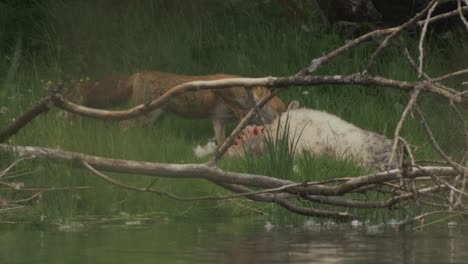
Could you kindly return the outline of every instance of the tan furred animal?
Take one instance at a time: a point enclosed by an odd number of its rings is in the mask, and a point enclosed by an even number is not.
[[[72,93],[70,99],[75,98],[75,102],[91,107],[104,107],[118,104],[127,100],[131,97],[131,104],[134,106],[149,102],[159,97],[173,87],[189,82],[199,80],[218,80],[242,77],[237,75],[219,74],[200,76],[191,76],[160,72],[142,72],[127,76],[123,76],[90,83],[79,88],[77,92]],[[244,87],[231,87],[233,88],[201,90],[194,92],[187,92],[173,98],[164,106],[139,119],[139,122],[147,122],[157,119],[167,110],[180,116],[192,118],[211,118],[217,142],[221,145],[225,140],[225,124],[228,119],[242,119],[253,106],[247,91]],[[280,113],[286,111],[286,106],[276,95],[261,110],[263,120],[268,123],[275,119]],[[270,90],[265,87],[253,87],[253,98],[257,101],[269,94]],[[121,126],[126,127],[136,124],[134,120],[121,121]],[[260,123],[258,119],[253,123]]]

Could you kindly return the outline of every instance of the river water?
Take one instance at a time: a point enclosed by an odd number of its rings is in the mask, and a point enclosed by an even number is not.
[[[148,223],[137,221],[129,221],[121,224],[87,225],[76,223],[44,228],[22,227],[0,225],[0,264],[67,263],[266,263],[449,263],[468,263],[468,226],[460,225],[453,227],[443,224],[420,230],[409,229],[399,230],[389,225],[365,225],[354,227],[350,224],[316,223],[310,220],[296,225],[279,225],[268,222],[245,219],[235,220],[170,220]]]

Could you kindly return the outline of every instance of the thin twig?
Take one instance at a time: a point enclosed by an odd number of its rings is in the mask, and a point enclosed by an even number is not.
[[[425,163],[441,165],[447,165],[449,164],[445,161],[441,160],[431,160],[422,159],[418,160],[415,160],[415,163]]]
[[[424,41],[426,34],[429,22],[430,19],[433,12],[437,6],[439,2],[435,2],[429,10],[427,14],[427,17],[423,26],[421,33],[419,44],[419,54],[420,52],[419,59],[418,75],[420,79],[423,73],[423,67],[424,53],[424,49],[423,44],[424,46]]]
[[[444,187],[443,183],[444,184],[439,176],[434,174],[431,172],[427,172],[427,174],[431,177],[433,181],[439,188],[443,188]],[[452,200],[444,193],[443,193],[446,200],[448,204],[450,204],[451,207],[453,207]],[[425,171],[424,168],[420,167],[421,166],[416,165],[416,169],[417,168],[422,171]],[[449,186],[444,186],[447,187]]]
[[[467,169],[463,165],[459,164],[450,158],[441,148],[434,136],[423,114],[417,105],[415,107],[417,113],[419,114],[421,123],[428,137],[431,144],[441,156],[444,160],[460,173],[464,173],[462,172]]]
[[[5,169],[1,171],[0,172],[0,178],[1,178],[9,171],[20,162],[28,159],[34,159],[34,156],[25,156],[27,157],[23,157],[18,159],[11,164]]]
[[[434,22],[435,22],[448,18],[452,16],[455,16],[459,14],[458,10],[453,10],[453,11],[438,15],[438,16],[433,17],[430,21],[431,23]],[[464,7],[462,9],[463,14],[468,12],[468,6]],[[417,23],[420,25],[422,25],[422,21],[421,21]]]
[[[434,78],[430,80],[428,81],[432,83],[433,83],[442,81],[453,77],[465,74],[468,74],[468,69],[465,69],[461,70],[454,72],[438,77]]]
[[[465,26],[468,32],[468,22],[466,18],[464,16],[462,9],[461,0],[457,0],[458,4],[458,8],[457,9],[461,20]],[[468,0],[465,0],[465,4],[468,5]]]
[[[375,52],[372,55],[364,72],[369,72],[369,71],[374,64],[378,57],[381,53],[393,39],[399,35],[403,31],[417,23],[422,16],[427,13],[430,8],[437,2],[439,2],[437,0],[433,0],[419,13],[418,13],[412,18],[402,25],[400,26],[393,32],[388,36],[385,39],[379,46]]]
[[[33,173],[34,172],[29,171],[29,172],[20,173],[8,174],[3,175],[2,180],[8,180],[20,177],[27,175],[29,175]]]
[[[259,209],[250,207],[243,204],[233,199],[228,199],[228,201],[233,203],[243,208],[245,208],[251,211],[253,211],[262,215],[268,215],[268,213],[264,211],[260,210]]]
[[[28,207],[26,206],[14,206],[16,207],[12,207],[1,209],[0,210],[0,214],[3,213],[5,213],[21,209],[24,209]]]
[[[27,198],[18,200],[10,201],[7,202],[11,204],[16,204],[25,203],[29,202],[34,199],[41,196],[43,192],[41,191],[39,192],[38,192],[34,194]]]
[[[315,72],[322,65],[327,63],[336,57],[361,44],[371,39],[381,36],[391,34],[401,29],[398,27],[394,27],[392,28],[377,30],[373,31],[366,34],[357,38],[347,42],[347,44],[340,47],[318,58],[313,59],[309,66],[303,69],[296,74],[296,76],[311,74]],[[431,23],[439,21],[458,14],[457,10],[449,12],[432,17],[428,22]],[[424,25],[425,21],[420,21],[415,24],[420,26]],[[462,8],[463,12],[468,11],[468,7]]]
[[[433,225],[440,222],[445,221],[452,218],[463,215],[467,215],[467,214],[462,212],[456,211],[448,211],[453,213],[452,214],[452,215],[447,216],[439,219],[435,221],[425,224],[423,224],[414,228],[415,230],[417,229],[421,229],[427,226]]]
[[[464,150],[464,154],[462,158],[461,159],[460,164],[464,164],[466,168],[467,166],[468,168],[468,125],[463,114],[460,111],[455,105],[451,104],[452,109],[454,110],[457,115],[458,118],[463,126],[464,132],[464,144],[465,142]],[[461,174],[460,186],[459,189],[461,190],[465,190],[467,182],[468,174],[468,170],[465,170],[463,174]],[[456,207],[460,205],[462,205],[463,199],[462,201],[462,196],[463,195],[459,194],[454,206]]]
[[[401,41],[403,52],[408,62],[415,72],[419,75],[419,70],[417,65],[413,59],[407,47],[404,43],[402,39]],[[450,88],[440,83],[434,83],[434,85],[435,85],[441,89],[443,89],[451,93],[456,94],[460,96],[459,91],[452,88]],[[425,80],[428,80],[432,79],[428,74],[423,71],[422,72],[422,76],[421,76],[418,78],[424,77]]]
[[[461,195],[466,196],[468,197],[468,193],[467,193],[463,191],[458,189],[452,185],[448,183],[449,182],[443,180],[439,178],[439,181],[445,185],[450,189],[455,192]]]
[[[403,223],[399,224],[399,227],[402,227],[425,218],[426,217],[436,214],[455,214],[459,215],[460,213],[461,212],[448,211],[444,210],[440,210],[438,211],[433,211],[422,214],[405,221]]]
[[[388,166],[390,167],[390,166],[393,162],[394,161],[398,146],[398,142],[400,137],[400,132],[402,128],[403,124],[407,117],[407,116],[413,107],[416,103],[419,94],[422,88],[423,87],[417,87],[411,94],[410,100],[409,100],[407,105],[404,110],[396,127],[394,134],[394,141],[392,146],[392,150],[390,158],[388,162]]]
[[[7,188],[1,188],[4,189],[10,190],[13,189],[17,192],[48,192],[53,191],[72,190],[79,190],[90,189],[93,187],[87,186],[79,186],[63,187],[43,188],[22,188],[24,187],[18,188],[16,187],[8,184],[4,182],[0,182],[0,184],[7,186],[9,187]]]

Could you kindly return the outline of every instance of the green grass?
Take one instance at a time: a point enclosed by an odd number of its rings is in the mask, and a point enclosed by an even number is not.
[[[68,84],[85,77],[98,78],[118,74],[125,74],[146,70],[168,71],[183,74],[206,74],[222,72],[250,76],[282,76],[296,73],[314,58],[343,44],[344,40],[332,33],[323,31],[314,25],[309,25],[309,31],[304,31],[298,23],[276,19],[267,13],[255,12],[255,4],[248,1],[141,1],[137,3],[122,1],[63,1],[32,5],[35,13],[40,14],[36,26],[26,31],[25,39],[36,41],[35,47],[25,46],[16,71],[10,60],[0,62],[0,107],[7,107],[6,114],[0,114],[1,128],[39,98],[47,94],[48,81],[68,80]],[[115,158],[177,163],[204,162],[193,155],[192,148],[214,136],[209,120],[191,120],[169,115],[156,125],[121,131],[115,123],[81,118],[72,124],[58,115],[58,110],[53,110],[38,118],[10,140],[11,144],[52,147]],[[105,183],[84,171],[46,162],[24,162],[15,170],[32,173],[17,179],[27,186],[92,186],[91,190],[58,191],[44,194],[38,204],[21,216],[36,221],[43,215],[49,220],[80,215],[162,212],[175,216],[202,215],[225,216],[257,214],[253,211],[229,201],[180,203],[154,195],[126,191]],[[330,112],[360,127],[393,137],[393,131],[409,96],[404,93],[379,87],[357,87],[353,86],[333,87],[324,85],[317,87],[292,87],[280,95],[285,101],[298,100],[303,106]],[[259,173],[301,181],[360,175],[368,171],[348,161],[338,161],[331,157],[304,155],[294,158],[286,152],[284,148],[270,149],[269,154],[260,158],[226,159],[221,162],[222,168],[238,171]],[[462,141],[460,125],[443,99],[425,95],[420,103],[443,146],[456,156]],[[466,48],[455,38],[448,43],[430,45],[426,59],[426,69],[432,75],[440,75],[468,58]],[[362,48],[358,48],[321,69],[321,74],[344,74],[362,70],[376,45],[367,42]],[[185,196],[227,193],[204,181],[159,179],[156,187]],[[416,78],[397,49],[389,49],[383,55],[374,73],[394,78],[412,80]],[[434,157],[419,125],[410,118],[404,126],[403,135],[410,143],[420,147],[416,154],[418,158]],[[110,174],[121,180],[141,186],[147,186],[152,180],[141,176]],[[269,212],[279,217],[291,217],[271,205],[255,204],[241,200],[243,204]],[[4,167],[15,158],[1,155],[0,168]],[[14,56],[13,44],[1,51],[3,56]],[[443,58],[454,54],[464,56],[452,64]],[[413,54],[416,54],[416,41],[409,39]],[[441,55],[440,44],[448,50]],[[9,22],[0,20],[4,28]],[[21,217],[2,214],[0,217]],[[9,39],[15,39],[11,32]]]

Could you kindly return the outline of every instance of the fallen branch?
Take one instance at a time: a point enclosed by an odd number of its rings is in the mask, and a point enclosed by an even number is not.
[[[177,179],[180,178],[203,179],[217,183],[232,184],[269,189],[282,187],[288,185],[294,184],[294,182],[273,177],[262,175],[225,171],[213,166],[209,166],[206,164],[171,164],[126,160],[113,159],[54,149],[40,147],[20,146],[15,146],[0,144],[0,152],[22,155],[34,156],[37,159],[47,160],[60,163],[64,163],[81,168],[84,160],[94,168],[98,170],[121,173],[129,173]],[[399,175],[403,172],[399,169],[392,170],[356,177],[335,186],[330,186],[318,184],[292,187],[285,189],[284,191],[291,194],[340,196],[348,193],[360,187],[372,184],[378,184],[390,181],[398,181],[402,179]],[[428,176],[428,172],[440,176],[448,176],[455,177],[460,173],[452,167],[442,167],[426,166],[419,168],[413,168],[405,173],[404,178],[410,179]]]
[[[462,7],[462,3],[461,0],[457,0],[457,8],[458,6],[457,10],[461,20],[468,32],[468,21],[464,16]],[[467,5],[468,7],[468,1],[466,0],[465,1],[465,5]]]
[[[440,88],[430,82],[411,82],[394,80],[382,77],[365,75],[356,73],[349,75],[331,75],[309,76],[268,77],[258,78],[236,78],[211,81],[196,81],[183,84],[172,88],[162,96],[146,104],[139,105],[128,110],[115,111],[95,109],[81,106],[68,101],[59,95],[54,95],[54,103],[60,108],[69,112],[88,117],[106,120],[123,120],[133,118],[148,113],[161,107],[173,97],[186,92],[191,92],[203,89],[221,89],[229,87],[251,87],[260,86],[282,88],[292,86],[342,85],[355,85],[385,87],[394,88],[406,91],[411,91],[417,87],[422,87],[422,91],[431,92],[446,98],[457,103],[461,103],[468,99]]]
[[[4,129],[0,131],[0,143],[4,142],[9,138],[14,135],[18,132],[24,127],[32,120],[38,116],[44,113],[48,112],[52,104],[51,105],[52,100],[51,96],[47,96],[41,100],[30,109],[24,113],[19,117],[12,123]]]
[[[400,134],[403,124],[405,121],[409,113],[412,109],[415,104],[421,89],[421,88],[417,87],[411,94],[411,96],[406,107],[405,108],[395,129],[394,136],[394,140],[392,148],[392,150],[390,158],[388,162],[388,165],[392,164],[395,158],[398,146],[398,142],[400,141]]]
[[[420,79],[423,73],[424,49],[423,44],[424,46],[424,41],[429,23],[429,21],[431,17],[433,12],[437,6],[438,5],[438,1],[436,1],[432,6],[427,13],[427,17],[424,24],[422,28],[419,44],[419,50],[420,54],[419,59],[418,76]]]
[[[124,189],[140,192],[146,192],[153,193],[173,199],[179,201],[197,201],[212,200],[212,201],[219,200],[224,200],[260,194],[280,192],[288,188],[294,187],[303,185],[301,183],[296,183],[275,188],[257,191],[252,191],[244,193],[240,193],[232,195],[216,195],[210,196],[188,197],[181,197],[168,192],[156,190],[150,187],[141,188],[133,186],[123,183],[108,176],[102,173],[95,169],[85,161],[83,161],[83,166],[88,169],[94,174],[99,177],[111,184],[115,185]]]

